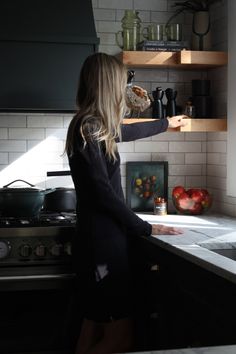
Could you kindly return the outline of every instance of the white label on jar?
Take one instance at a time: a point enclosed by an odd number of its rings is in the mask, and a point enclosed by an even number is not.
[[[154,214],[159,215],[163,215],[167,214],[166,203],[162,203],[158,204],[155,204],[154,207]]]

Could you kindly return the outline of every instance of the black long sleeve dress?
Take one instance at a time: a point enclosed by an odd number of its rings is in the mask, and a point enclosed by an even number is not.
[[[80,121],[76,128],[76,136],[73,155],[69,159],[70,168],[77,196],[77,233],[73,245],[73,252],[74,262],[78,276],[80,291],[84,304],[83,308],[85,317],[98,322],[105,322],[130,316],[132,311],[132,275],[129,256],[130,241],[139,236],[149,236],[151,232],[151,225],[140,218],[126,206],[121,185],[120,166],[120,158],[118,152],[116,161],[110,161],[104,151],[103,145],[90,140],[85,147],[80,132]],[[168,124],[167,119],[122,125],[122,141],[131,141],[151,136],[166,131]]]

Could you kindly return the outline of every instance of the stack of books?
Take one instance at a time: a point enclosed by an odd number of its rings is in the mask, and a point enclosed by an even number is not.
[[[146,51],[180,51],[185,49],[189,49],[189,43],[186,41],[153,41],[145,40],[141,42],[140,42],[137,47],[137,50]]]

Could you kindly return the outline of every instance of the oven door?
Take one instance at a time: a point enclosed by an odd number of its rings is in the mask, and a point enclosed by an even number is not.
[[[31,267],[30,272],[28,268],[20,267],[13,268],[1,269],[0,274],[0,293],[6,291],[39,290],[62,289],[66,289],[71,287],[77,275],[71,271],[71,269],[64,267],[55,269],[48,267],[46,269],[42,269],[42,266],[38,267],[34,266],[36,267]]]
[[[76,294],[77,301],[74,301],[74,287],[75,275],[72,273],[53,273],[37,274],[36,270],[31,274],[24,274],[18,270],[18,274],[14,271],[11,273],[15,275],[5,274],[1,268],[0,283],[0,309],[1,313],[0,320],[0,343],[1,353],[16,353],[27,352],[34,353],[52,351],[65,351],[69,353],[75,343],[75,338],[68,336],[74,319],[71,314],[76,312],[79,320],[79,314],[77,309],[72,307],[78,304],[79,293]],[[77,338],[78,333],[74,334]]]

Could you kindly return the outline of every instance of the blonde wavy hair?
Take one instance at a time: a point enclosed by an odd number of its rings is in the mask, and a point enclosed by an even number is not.
[[[88,141],[90,139],[100,142],[104,142],[105,146],[105,151],[110,159],[116,160],[116,154],[117,150],[116,139],[121,137],[120,127],[124,114],[127,112],[126,99],[127,71],[124,65],[114,56],[103,53],[95,53],[87,58],[84,63],[81,70],[79,83],[76,100],[78,110],[71,122],[68,129],[65,150],[69,156],[73,155],[74,138],[76,139],[75,129],[78,121],[81,120],[80,131],[84,141],[84,147]]]

